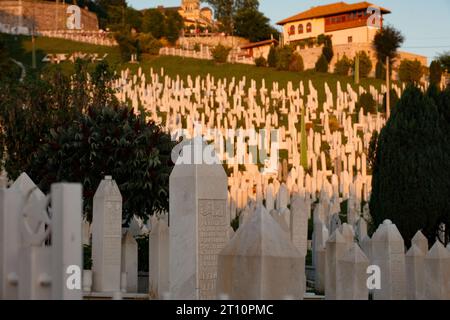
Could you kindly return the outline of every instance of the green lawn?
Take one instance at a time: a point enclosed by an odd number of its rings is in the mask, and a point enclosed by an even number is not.
[[[182,79],[186,79],[188,75],[205,77],[208,73],[216,78],[226,78],[230,80],[234,77],[238,80],[245,76],[247,77],[247,85],[250,85],[250,79],[257,80],[257,87],[261,86],[262,79],[266,80],[266,85],[270,90],[273,82],[278,82],[281,89],[285,87],[290,80],[295,88],[299,87],[300,80],[304,82],[306,93],[308,93],[308,79],[312,81],[319,94],[319,100],[324,102],[324,83],[327,81],[333,93],[335,93],[337,80],[341,81],[344,91],[348,82],[355,88],[352,78],[325,73],[317,73],[312,71],[298,72],[291,72],[279,71],[269,68],[261,68],[254,66],[239,64],[228,64],[218,65],[211,61],[177,57],[164,56],[158,57],[144,56],[139,64],[121,63],[119,49],[115,47],[107,47],[75,42],[61,39],[38,37],[36,42],[38,68],[42,68],[49,64],[42,62],[43,57],[49,53],[66,53],[81,52],[88,53],[109,54],[107,60],[117,71],[128,68],[135,72],[140,66],[147,75],[152,67],[156,72],[163,68],[166,74],[172,77],[179,75]],[[30,37],[18,36],[5,36],[15,58],[23,63],[29,68],[31,67],[31,57],[32,43]],[[375,79],[362,79],[360,84],[366,88],[370,85],[380,88],[382,81]],[[73,64],[68,62],[60,64],[64,71],[73,72]]]

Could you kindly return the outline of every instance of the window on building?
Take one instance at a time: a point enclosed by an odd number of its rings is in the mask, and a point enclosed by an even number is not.
[[[348,43],[352,43],[353,42],[353,38],[354,37],[350,36],[348,38]]]
[[[300,24],[298,27],[298,32],[299,34],[303,34],[304,33],[304,29],[303,24]]]
[[[311,23],[308,23],[306,26],[306,32],[308,33],[312,32],[312,27]]]
[[[289,35],[295,35],[295,26],[292,25],[290,28]]]

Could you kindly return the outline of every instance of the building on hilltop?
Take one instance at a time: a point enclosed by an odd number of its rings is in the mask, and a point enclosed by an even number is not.
[[[176,10],[183,17],[185,26],[188,27],[201,27],[206,28],[214,26],[213,11],[208,7],[201,7],[200,0],[182,0],[181,6],[175,7],[170,7],[158,6],[157,8],[162,11],[171,10]]]
[[[351,4],[343,2],[330,4],[312,7],[308,10],[282,20],[277,23],[283,28],[281,43],[283,45],[293,45],[303,58],[305,69],[313,69],[318,59],[322,53],[322,48],[317,45],[317,39],[319,35],[327,35],[331,37],[333,46],[334,56],[330,64],[330,71],[334,71],[334,65],[345,55],[352,60],[358,52],[365,51],[371,59],[373,67],[370,76],[375,76],[375,66],[377,62],[376,52],[373,46],[373,41],[375,36],[379,29],[383,27],[384,15],[392,13],[389,9],[383,8],[367,2],[362,2]],[[399,52],[399,56],[393,67],[394,77],[398,76],[396,70],[401,60],[405,59],[412,60],[418,59],[425,66],[429,64],[426,57],[410,53],[403,52]],[[380,14],[378,20],[374,17],[369,9],[372,7],[378,8]]]
[[[365,2],[350,4],[341,2],[332,4],[313,7],[308,10],[283,20],[276,24],[283,26],[283,39],[285,44],[294,44],[308,39],[315,38],[322,34],[331,36],[334,45],[340,45],[356,43],[366,44],[367,43],[372,43],[374,36],[383,23],[383,15],[391,13],[388,9],[379,7],[381,18],[379,26],[371,25],[368,21],[371,15],[368,11],[368,7],[374,7],[375,5]]]
[[[59,1],[21,0],[0,0],[0,32],[13,33],[18,30],[24,31],[19,33],[30,33],[33,29],[38,32],[43,31],[56,31],[67,30],[67,8],[72,4]],[[82,8],[81,11],[81,29],[84,31],[99,31],[98,16],[94,13]]]

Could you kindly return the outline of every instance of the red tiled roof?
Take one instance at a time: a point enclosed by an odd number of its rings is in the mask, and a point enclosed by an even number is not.
[[[268,39],[270,40],[266,40],[258,42],[251,43],[241,46],[241,49],[246,49],[258,47],[266,45],[276,44],[279,42],[275,39]]]
[[[309,19],[324,17],[332,15],[340,14],[360,10],[365,10],[370,7],[376,5],[363,1],[365,2],[361,2],[353,4],[348,4],[344,2],[340,2],[327,5],[317,6],[293,16],[285,19],[276,23],[279,25],[283,25],[287,23],[292,22]],[[391,13],[391,11],[387,9],[380,7],[382,13],[385,14]]]

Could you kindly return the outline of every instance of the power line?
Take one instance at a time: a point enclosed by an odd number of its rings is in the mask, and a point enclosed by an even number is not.
[[[446,48],[450,48],[450,45],[445,45],[447,46],[413,46],[403,47],[401,48],[408,49],[433,49]]]

